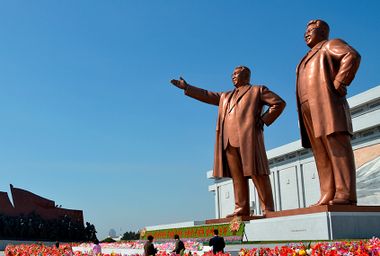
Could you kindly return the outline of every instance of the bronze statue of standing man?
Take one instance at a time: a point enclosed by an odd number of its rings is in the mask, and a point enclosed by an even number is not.
[[[236,67],[232,75],[232,79],[235,89],[227,92],[213,92],[205,90],[189,85],[181,78],[178,80],[171,80],[171,83],[177,87],[184,90],[186,95],[203,102],[219,106],[216,133],[216,139],[214,159],[214,168],[213,173],[214,177],[228,177],[232,178],[234,190],[235,204],[235,208],[234,212],[226,217],[239,216],[250,216],[248,181],[251,177],[257,190],[263,212],[274,210],[273,196],[269,176],[270,172],[264,144],[263,131],[263,124],[270,125],[281,113],[285,106],[285,102],[277,95],[264,86],[256,86],[250,85],[250,70],[246,67],[240,66]],[[268,106],[267,112],[263,113],[264,105]]]
[[[302,143],[303,147],[312,149],[316,162],[320,183],[321,196],[316,205],[356,204],[356,173],[353,152],[351,144],[351,137],[353,133],[352,124],[349,108],[346,98],[347,88],[354,78],[360,62],[360,56],[358,52],[342,40],[338,39],[329,40],[329,26],[324,20],[312,20],[307,24],[307,28],[304,36],[306,43],[311,49],[303,58],[297,67],[296,93]]]

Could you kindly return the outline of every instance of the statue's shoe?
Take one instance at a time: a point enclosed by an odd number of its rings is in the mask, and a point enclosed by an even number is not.
[[[262,210],[262,213],[263,217],[266,217],[267,213],[274,212],[274,209],[264,209],[266,210]]]
[[[357,203],[357,201],[355,201],[347,199],[340,199],[336,198],[338,199],[334,199],[330,201],[329,200],[329,205],[356,205]]]
[[[310,205],[310,207],[316,206],[327,205],[328,205],[330,201],[332,201],[334,197],[333,193],[327,193],[322,196],[321,197],[318,201],[317,203]]]
[[[328,205],[331,200],[327,200],[325,201],[319,201],[316,203],[309,206],[311,207],[324,205]]]
[[[236,212],[233,212],[233,213],[226,216],[226,218],[230,218],[238,216],[250,216],[250,213],[245,211],[240,211]]]

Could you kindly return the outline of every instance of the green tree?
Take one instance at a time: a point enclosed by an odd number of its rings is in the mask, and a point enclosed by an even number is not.
[[[138,232],[128,231],[124,233],[122,238],[120,239],[123,240],[127,240],[125,241],[134,240],[138,240],[140,235],[139,234]]]

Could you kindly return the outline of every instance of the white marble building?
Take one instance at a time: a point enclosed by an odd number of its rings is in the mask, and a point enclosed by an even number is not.
[[[357,183],[358,205],[380,205],[380,85],[348,99],[351,111],[353,122],[354,136],[352,141],[357,169]],[[300,139],[299,140],[268,151],[267,151],[271,172],[271,179],[276,211],[282,210],[306,207],[316,202],[319,198],[319,182],[314,159],[310,151],[301,147]],[[214,184],[209,186],[209,191],[215,194],[215,218],[222,218],[234,211],[234,197],[232,183],[231,179],[214,179],[212,176],[212,171],[208,171],[207,177],[214,180]],[[261,212],[256,191],[251,181],[250,186],[251,211],[257,215]]]

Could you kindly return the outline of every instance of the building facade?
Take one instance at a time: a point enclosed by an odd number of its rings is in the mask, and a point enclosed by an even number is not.
[[[357,183],[358,205],[380,205],[380,85],[348,99],[351,113],[354,132],[352,143],[357,171]],[[271,173],[270,175],[276,211],[307,207],[318,201],[320,196],[319,187],[319,181],[314,158],[311,151],[302,147],[300,140],[293,142],[268,151],[267,152]],[[227,178],[219,179],[212,178],[212,171],[207,172],[207,178],[215,180],[213,184],[209,186],[209,191],[215,194],[215,218],[222,218],[234,211],[234,195],[233,191],[232,180]],[[250,182],[250,204],[252,214],[260,214],[261,211],[257,194],[252,182]]]

